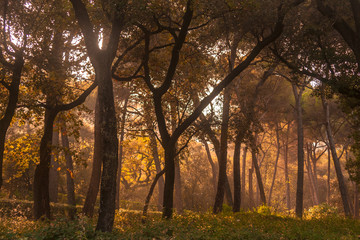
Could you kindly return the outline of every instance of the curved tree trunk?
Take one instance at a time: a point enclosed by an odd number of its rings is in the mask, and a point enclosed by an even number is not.
[[[338,181],[340,191],[344,209],[345,215],[349,217],[351,216],[351,210],[347,187],[345,181],[344,177],[342,173],[340,162],[337,155],[335,144],[330,123],[330,116],[328,103],[326,102],[324,94],[322,94],[321,97],[324,110],[325,118],[325,123],[327,135],[332,156]]]
[[[22,54],[18,53],[15,56],[15,61],[12,67],[13,69],[12,74],[12,78],[11,83],[8,90],[9,92],[7,107],[3,116],[0,120],[0,190],[3,183],[2,172],[3,174],[3,161],[5,145],[6,135],[8,129],[14,116],[17,105],[19,94],[19,89],[22,71],[23,70],[24,62]]]
[[[251,145],[252,160],[256,175],[258,186],[258,188],[260,196],[260,200],[263,205],[266,205],[266,200],[264,188],[261,175],[260,170],[257,159],[256,155],[257,155],[256,139],[256,135],[255,138],[251,141],[253,141]]]
[[[206,152],[208,160],[211,166],[212,172],[212,183],[214,190],[214,197],[216,192],[217,186],[217,176],[217,171],[218,171],[216,166],[213,160],[212,159],[211,153],[207,142],[204,138],[203,140],[203,143],[205,147]]]

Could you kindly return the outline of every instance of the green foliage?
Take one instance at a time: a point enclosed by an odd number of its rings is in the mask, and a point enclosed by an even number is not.
[[[112,233],[100,233],[94,231],[95,225],[95,220],[80,216],[72,221],[63,218],[59,218],[53,221],[44,221],[36,222],[28,220],[23,217],[0,217],[0,239],[294,239],[357,239],[360,232],[360,222],[357,220],[345,219],[337,215],[331,207],[325,206],[320,206],[316,207],[318,214],[315,214],[315,207],[313,213],[314,218],[303,220],[280,216],[273,215],[274,210],[266,206],[262,206],[257,209],[257,213],[245,212],[234,214],[230,212],[222,213],[215,215],[210,212],[201,214],[190,211],[185,211],[183,215],[175,215],[172,220],[161,220],[161,212],[150,212],[146,224],[141,224],[142,211],[126,210],[122,210],[116,213],[115,220],[114,229]],[[338,217],[328,217],[330,212]]]
[[[338,210],[336,207],[328,205],[329,204],[325,203],[323,204],[317,205],[310,208],[304,213],[306,219],[318,219],[332,217],[338,217]]]

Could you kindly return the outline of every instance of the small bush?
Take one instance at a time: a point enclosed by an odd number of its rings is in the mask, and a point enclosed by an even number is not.
[[[310,208],[304,212],[304,217],[307,219],[316,219],[332,217],[338,217],[339,215],[338,209],[336,207],[328,205],[329,204],[324,203],[324,204],[317,205]]]

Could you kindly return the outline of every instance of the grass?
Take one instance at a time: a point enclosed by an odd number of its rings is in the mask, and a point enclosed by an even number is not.
[[[196,213],[187,211],[182,215],[175,215],[172,220],[162,220],[160,212],[151,212],[145,224],[141,224],[141,212],[133,210],[122,210],[116,214],[113,233],[100,233],[94,231],[95,220],[80,216],[72,222],[65,218],[58,218],[52,221],[32,221],[23,216],[17,215],[0,217],[0,239],[122,239],[245,239],[292,239],[296,240],[307,239],[332,239],[336,240],[359,239],[360,233],[360,221],[344,218],[335,213],[323,210],[319,211],[312,210],[306,213],[306,218],[302,220],[291,217],[278,215],[266,207],[261,207],[255,212],[244,212],[233,214],[230,210],[217,215],[210,213]]]

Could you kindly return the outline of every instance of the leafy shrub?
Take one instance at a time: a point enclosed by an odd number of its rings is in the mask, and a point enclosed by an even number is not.
[[[324,203],[323,204],[317,205],[310,208],[304,212],[304,215],[306,219],[317,219],[331,217],[338,217],[339,215],[338,210],[336,207],[328,205],[329,204]]]

